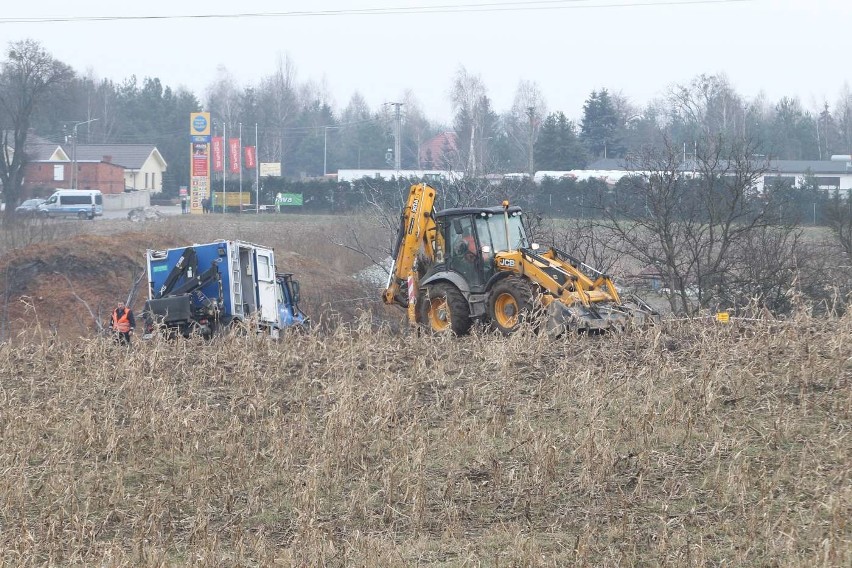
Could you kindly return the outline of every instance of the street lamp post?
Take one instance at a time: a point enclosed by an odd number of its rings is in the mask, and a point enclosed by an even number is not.
[[[91,123],[100,120],[97,118],[86,121],[76,122],[73,127],[72,142],[73,143],[72,150],[72,156],[71,189],[77,190],[78,175],[77,174],[77,134],[79,126]]]
[[[329,129],[337,129],[341,127],[335,126],[324,126],[324,145],[323,168],[323,176],[325,177],[327,174],[327,134]]]

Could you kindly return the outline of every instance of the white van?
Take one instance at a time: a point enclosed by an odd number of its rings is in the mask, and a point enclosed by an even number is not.
[[[38,207],[38,214],[44,217],[76,217],[80,219],[94,219],[94,216],[103,216],[103,197],[100,190],[83,190],[57,189],[47,201]]]

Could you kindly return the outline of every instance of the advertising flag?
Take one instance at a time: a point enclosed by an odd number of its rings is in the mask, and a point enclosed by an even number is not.
[[[245,165],[246,169],[256,169],[256,148],[253,146],[246,146],[244,150],[245,150]]]
[[[212,164],[214,172],[222,172],[224,169],[224,139],[221,137],[212,137]]]
[[[229,169],[230,173],[240,173],[242,164],[241,161],[240,142],[240,138],[229,138]]]

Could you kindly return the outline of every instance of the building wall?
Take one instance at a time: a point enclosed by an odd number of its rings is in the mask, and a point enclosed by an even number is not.
[[[817,178],[836,178],[840,185],[820,185],[821,189],[827,190],[831,193],[836,191],[842,196],[849,196],[852,192],[852,173],[835,173],[825,174],[821,173],[816,175]],[[771,181],[774,177],[789,178],[795,178],[795,182],[797,186],[805,185],[806,177],[806,173],[785,173],[776,175],[774,174],[767,174],[758,181],[757,189],[762,192],[767,181]]]
[[[126,187],[139,190],[149,190],[153,193],[158,193],[162,192],[163,186],[163,175],[166,171],[158,160],[152,155],[146,161],[140,170],[125,170],[125,182]]]
[[[63,188],[70,188],[72,184],[71,175],[72,164],[68,162],[33,162],[25,165],[25,178],[24,187],[27,194],[40,195],[49,195],[54,189]],[[104,162],[83,162],[77,164],[77,189],[96,189],[105,194],[116,194],[123,193],[125,180],[124,170],[121,166]]]

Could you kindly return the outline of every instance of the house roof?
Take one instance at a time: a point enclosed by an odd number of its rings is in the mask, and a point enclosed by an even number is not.
[[[458,138],[455,132],[442,132],[431,139],[423,143],[420,148],[420,155],[422,160],[426,160],[430,155],[433,162],[437,163],[443,158],[448,158],[451,156],[445,156],[445,153],[455,154],[457,151],[457,144]]]
[[[827,174],[842,175],[852,172],[852,166],[849,162],[843,161],[815,160],[770,160],[767,166],[767,174],[785,175],[802,174],[809,172],[815,175],[823,175]],[[586,170],[632,170],[637,169],[624,159],[618,158],[610,158],[596,161],[587,166]],[[693,169],[692,161],[688,160],[682,164],[682,171],[689,171]]]
[[[145,163],[152,155],[166,168],[167,164],[155,146],[150,144],[78,144],[76,148],[76,160],[81,161],[107,161],[121,166],[127,169],[141,169]],[[71,146],[65,145],[64,147],[67,154],[71,156],[73,151]]]
[[[47,142],[28,143],[26,145],[26,149],[25,153],[28,157],[30,161],[67,161],[70,159],[59,144]]]

